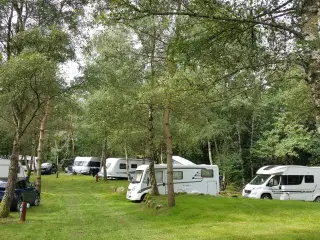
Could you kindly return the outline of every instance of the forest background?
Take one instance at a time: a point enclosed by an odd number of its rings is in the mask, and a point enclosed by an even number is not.
[[[319,2],[310,0],[266,1],[128,1],[124,0],[112,1],[47,1],[1,0],[0,5],[0,61],[0,155],[4,157],[23,155],[40,156],[42,162],[58,162],[79,156],[121,157],[125,156],[150,158],[159,163],[165,161],[172,140],[172,153],[200,164],[217,164],[226,182],[241,185],[248,181],[260,166],[278,164],[317,165],[320,161],[319,120],[320,99],[319,28]],[[81,50],[85,60],[81,75],[66,84],[66,75],[61,73],[61,66],[69,60],[77,61],[75,52]]]

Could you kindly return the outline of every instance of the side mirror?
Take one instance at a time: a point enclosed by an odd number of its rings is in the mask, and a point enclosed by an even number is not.
[[[281,185],[279,185],[279,189],[281,190]]]
[[[150,181],[149,176],[147,179],[147,186],[148,186]]]

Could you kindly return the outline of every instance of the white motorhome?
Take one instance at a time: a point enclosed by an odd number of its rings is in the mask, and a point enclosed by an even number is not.
[[[99,171],[100,167],[100,162],[101,162],[100,158],[96,157],[76,157],[74,161],[72,169],[74,173],[79,174],[90,174],[95,172],[96,173]]]
[[[106,161],[107,177],[109,178],[116,179],[127,178],[127,173],[126,166],[127,168],[126,162],[126,158],[107,158]],[[149,161],[145,159],[133,159],[129,158],[128,160],[129,164],[129,173],[132,175],[137,168],[139,166],[145,164],[149,164]],[[104,176],[103,167],[101,167],[100,171],[98,174],[99,178]]]
[[[8,159],[0,159],[0,178],[7,179],[9,174],[10,160]],[[18,179],[26,179],[26,174],[24,170],[21,165],[21,163],[18,164],[18,168],[17,175]]]
[[[179,192],[192,193],[199,193],[213,195],[218,195],[220,190],[219,177],[219,170],[217,165],[173,165],[173,174],[174,192],[179,193]],[[149,174],[149,165],[140,165],[135,172],[134,176],[128,188],[126,197],[130,200],[135,201],[139,201],[143,200],[144,196],[151,190]],[[156,178],[158,189],[160,194],[167,194],[168,190],[167,185],[167,164],[161,164],[159,165],[155,165],[155,170]]]
[[[292,165],[283,165],[279,166],[275,165],[265,166],[258,170],[256,175],[251,182],[246,185],[242,192],[242,196],[251,198],[264,199],[296,200],[313,201],[320,201],[320,167],[311,167]]]

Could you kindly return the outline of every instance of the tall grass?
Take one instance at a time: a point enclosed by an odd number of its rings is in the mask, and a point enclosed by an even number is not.
[[[320,217],[320,204],[315,203],[295,201],[257,200],[239,198],[181,195],[176,196],[176,207],[170,209],[165,206],[159,209],[148,208],[144,203],[133,203],[125,199],[125,193],[117,193],[113,190],[120,186],[127,187],[128,182],[112,180],[95,182],[95,178],[91,176],[71,175],[61,175],[56,179],[54,175],[42,176],[42,200],[41,205],[27,210],[27,221],[23,223],[19,221],[19,213],[12,212],[9,219],[0,219],[0,240],[27,239],[54,239],[58,240],[67,239],[123,239],[127,240],[134,239],[320,239],[319,221]],[[157,202],[165,203],[167,197],[161,196],[152,199]]]

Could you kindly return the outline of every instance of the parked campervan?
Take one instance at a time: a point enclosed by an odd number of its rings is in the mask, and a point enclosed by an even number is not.
[[[0,178],[7,179],[9,174],[10,160],[8,159],[0,159]],[[26,174],[24,170],[21,165],[21,163],[18,163],[18,167],[17,174],[18,179],[26,179]]]
[[[283,165],[279,166],[275,165],[265,166],[258,170],[256,175],[251,182],[247,184],[243,190],[242,195],[245,197],[261,199],[295,200],[314,201],[320,202],[320,167],[312,167],[292,165]]]
[[[106,160],[107,178],[116,179],[128,178],[127,173],[126,167],[127,168],[126,162],[126,158],[108,158]],[[145,159],[134,159],[130,158],[128,159],[129,165],[129,172],[132,176],[137,167],[144,164],[149,164],[149,161]],[[103,171],[103,167],[101,167],[100,171],[98,174],[99,177],[103,177],[104,175]]]
[[[72,168],[74,173],[85,174],[90,174],[94,172],[96,173],[99,171],[100,167],[100,158],[96,157],[76,157]]]
[[[220,190],[219,177],[219,170],[217,165],[183,165],[177,164],[173,166],[173,174],[174,192],[179,193],[179,192],[192,193],[199,193],[213,195],[218,195]],[[130,200],[135,201],[141,201],[150,190],[151,190],[149,172],[149,165],[142,165],[138,167],[128,188],[126,197]],[[167,164],[161,164],[159,165],[155,165],[155,170],[156,178],[158,189],[160,194],[167,194],[168,190],[167,175]]]

